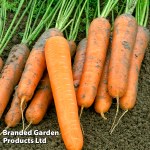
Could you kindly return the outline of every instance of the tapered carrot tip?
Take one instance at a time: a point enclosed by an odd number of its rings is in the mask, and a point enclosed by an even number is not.
[[[80,110],[80,119],[84,108],[83,106],[82,106]]]
[[[100,114],[103,119],[106,120],[107,120],[107,119],[102,111]]]

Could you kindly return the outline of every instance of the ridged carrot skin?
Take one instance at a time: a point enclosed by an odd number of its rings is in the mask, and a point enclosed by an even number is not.
[[[3,67],[3,61],[1,57],[0,58],[0,73]]]
[[[132,54],[133,49],[135,42],[137,31],[137,27],[138,27],[137,23],[135,19],[132,15],[127,14],[123,14],[119,16],[118,16],[115,21],[114,24],[113,36],[112,41],[112,48],[110,61],[108,77],[108,89],[109,93],[112,97],[117,98],[122,97],[125,93],[127,89],[128,77],[129,70],[130,66],[130,62]]]
[[[21,122],[21,116],[22,118],[21,113],[20,104],[21,102],[16,93],[18,92],[15,92],[13,99],[11,103],[11,106],[5,117],[5,122],[8,128],[9,127],[15,127],[18,123],[19,125],[20,120]],[[22,107],[24,111],[25,108],[25,104],[24,103]]]
[[[83,39],[79,42],[79,43],[77,47],[76,54],[74,59],[73,70],[73,78],[75,91],[77,91],[77,90],[79,86],[80,81],[83,69],[83,67],[85,60],[85,56],[87,43],[87,39],[85,38]]]
[[[89,107],[92,105],[96,96],[98,86],[102,72],[104,64],[108,46],[109,45],[110,31],[110,24],[108,20],[100,17],[93,20],[90,25],[88,35],[87,46],[85,60],[83,71],[81,78],[80,85],[77,92],[77,101],[79,106],[88,108]]]
[[[30,123],[34,124],[38,124],[43,118],[45,115],[48,108],[48,107],[52,101],[52,93],[49,80],[48,72],[46,71],[43,76],[38,86],[37,90],[36,90],[32,100],[27,109],[26,112],[25,117],[26,115],[26,120]]]
[[[13,47],[10,52],[7,60],[3,69],[1,73],[0,82],[0,92],[1,90],[0,99],[0,119],[7,105],[15,87],[18,83],[22,74],[25,64],[30,52],[27,46],[23,44],[18,44]]]
[[[145,51],[148,45],[149,40],[150,36],[149,31],[145,28],[141,26],[138,26],[138,30],[136,38],[136,41],[134,46],[133,53],[131,59],[131,65],[129,71],[128,79],[128,83],[127,90],[125,94],[121,99],[120,97],[120,107],[124,110],[128,110],[132,109],[135,105],[136,101],[138,86],[138,78],[142,62],[142,61],[144,57]]]
[[[64,143],[65,143],[66,149],[71,150],[81,150],[83,145],[83,137],[80,125],[80,121],[79,120],[77,104],[75,92],[73,84],[73,80],[71,62],[70,51],[68,43],[66,39],[62,37],[58,36],[56,36],[48,39],[45,46],[45,55],[48,72],[50,78],[50,82],[54,99],[54,101],[56,109],[58,121],[60,128],[60,129]]]
[[[72,40],[68,41],[68,42],[70,49],[71,57],[73,57],[75,55],[76,51],[76,47],[77,47],[75,42]]]
[[[22,76],[18,85],[18,87],[17,94],[20,99],[26,102],[28,102],[32,97],[37,86],[39,82],[42,77],[43,73],[46,68],[45,58],[44,51],[44,46],[46,41],[49,37],[56,36],[63,36],[61,32],[57,29],[53,28],[44,32],[35,44],[32,50],[26,63],[25,68],[23,72]]]
[[[98,89],[95,101],[94,107],[96,112],[101,114],[101,115],[105,120],[106,118],[104,117],[104,113],[108,112],[111,106],[112,102],[112,97],[109,95],[107,86],[108,82],[108,71],[110,56],[110,50],[107,55],[103,71],[100,81],[98,88]]]

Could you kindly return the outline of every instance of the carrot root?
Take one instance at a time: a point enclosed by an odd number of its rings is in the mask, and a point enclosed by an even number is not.
[[[79,117],[80,115],[80,120],[81,118],[81,116],[84,108],[85,107],[81,106],[80,113]]]
[[[103,119],[106,120],[107,120],[107,119],[102,111],[100,114]]]
[[[127,109],[126,111],[124,111],[122,115],[120,117],[117,122],[112,129],[111,128],[110,134],[112,134],[114,130],[117,126],[122,118],[128,111]]]
[[[116,97],[117,101],[117,107],[116,112],[113,123],[111,127],[110,132],[111,132],[115,124],[119,111],[119,96]]]
[[[24,129],[24,118],[23,111],[22,106],[23,108],[23,103],[25,102],[25,98],[24,96],[21,100],[20,108],[21,110],[22,119],[23,131]]]
[[[32,122],[30,122],[25,129],[25,131],[31,126]]]

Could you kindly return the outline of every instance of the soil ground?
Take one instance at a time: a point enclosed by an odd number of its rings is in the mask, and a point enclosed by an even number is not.
[[[114,102],[109,112],[105,115],[109,118],[105,122],[94,110],[92,106],[90,109],[85,109],[82,115],[81,122],[84,132],[84,150],[150,150],[150,43],[146,52],[145,57],[143,61],[139,78],[138,92],[137,99],[137,103],[135,107],[124,116],[115,130],[112,135],[109,134],[109,130],[112,124],[116,109],[116,105]],[[10,149],[17,150],[31,149],[42,150],[61,150],[65,149],[63,142],[60,135],[54,136],[37,136],[33,135],[31,136],[0,136],[0,149],[7,150],[12,150]],[[30,126],[29,130],[35,130],[44,131],[46,130],[59,131],[59,128],[56,115],[54,104],[50,106],[50,107],[46,115],[40,124],[35,126],[34,125]],[[7,144],[2,142],[4,137],[15,139],[20,138],[33,138],[39,137],[37,138],[47,137],[47,144]],[[6,59],[11,48],[14,44],[19,43],[20,39],[17,39],[18,35],[16,34],[8,46],[3,54],[3,59]],[[2,119],[0,121],[0,132],[5,128],[4,120],[5,112]],[[16,127],[8,130],[19,131],[22,129],[21,123]],[[150,21],[148,27],[150,30]],[[122,113],[121,108],[119,115]],[[20,29],[23,27],[20,25]],[[6,111],[8,110],[9,106],[8,106]]]

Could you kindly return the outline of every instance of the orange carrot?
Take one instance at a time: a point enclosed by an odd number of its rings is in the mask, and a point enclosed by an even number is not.
[[[103,117],[101,118],[107,119],[104,115],[104,113],[108,111],[110,109],[112,102],[112,97],[109,95],[107,87],[108,79],[108,69],[110,57],[110,51],[108,51],[108,52],[105,63],[102,75],[100,81],[98,88],[97,94],[96,96],[95,103],[94,107],[96,112],[99,113],[101,113],[99,114]]]
[[[74,86],[76,92],[77,90],[78,89],[81,77],[84,63],[85,59],[85,53],[86,51],[87,39],[85,38],[81,40],[77,48],[76,54],[74,59],[73,70],[73,74]]]
[[[29,50],[26,45],[22,44],[18,44],[13,47],[9,55],[5,65],[3,68],[2,73],[1,71],[0,84],[1,85],[0,88],[1,93],[0,96],[0,117],[1,117],[7,105],[15,87],[18,83],[20,79],[21,75],[25,65],[25,63],[29,55]]]
[[[0,58],[0,72],[2,70],[3,66],[3,61],[1,57]]]
[[[108,89],[109,93],[112,97],[117,98],[121,97],[125,94],[127,87],[128,80],[128,76],[130,64],[131,57],[136,36],[137,32],[137,23],[135,19],[132,15],[128,14],[123,14],[116,18],[116,19],[114,23],[114,27],[112,43],[112,48],[110,61],[108,77]]]
[[[138,85],[138,78],[142,62],[142,61],[144,57],[145,51],[148,45],[149,39],[149,31],[145,28],[141,26],[138,26],[138,30],[136,38],[135,46],[134,47],[132,56],[131,61],[131,65],[129,71],[128,79],[128,83],[127,90],[125,94],[120,100],[120,107],[124,110],[129,110],[133,108],[136,102],[137,93]]]
[[[136,38],[136,40],[133,51],[131,60],[130,64],[131,62],[130,70],[129,68],[128,83],[127,90],[123,97],[121,97],[119,101],[120,107],[124,110],[125,110],[124,112],[118,120],[118,121],[113,128],[111,132],[112,133],[115,128],[118,124],[122,117],[131,109],[135,106],[137,94],[138,86],[138,78],[142,62],[142,61],[144,57],[145,51],[148,45],[149,39],[149,31],[145,28],[141,26],[138,26],[138,30]]]
[[[38,86],[34,96],[26,111],[26,118],[30,125],[31,124],[38,124],[43,118],[46,113],[46,112],[48,108],[48,107],[52,101],[52,94],[50,85],[49,78],[47,71],[46,71],[43,76],[43,77],[40,82]]]
[[[71,64],[71,59],[69,50],[69,46],[67,40],[64,38],[59,36],[55,36],[48,39],[45,46],[45,55],[48,72],[50,78],[50,82],[54,99],[58,120],[63,140],[67,149],[72,150],[76,149],[77,150],[81,150],[83,145],[83,139],[82,132],[80,127],[80,123],[78,115],[78,111],[76,98],[73,83],[72,71]]]
[[[103,68],[104,63],[108,46],[109,42],[110,30],[110,24],[107,19],[99,17],[101,18],[98,18],[94,19],[90,25],[89,29],[87,45],[86,53],[85,57],[85,61],[81,78],[80,85],[77,92],[77,97],[78,105],[82,107],[80,108],[86,107],[86,108],[90,107],[93,103],[96,95],[98,86]]]

